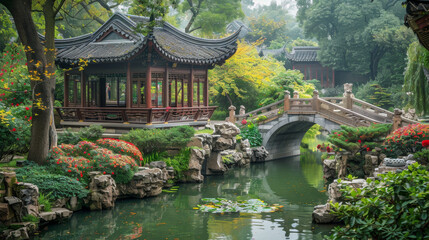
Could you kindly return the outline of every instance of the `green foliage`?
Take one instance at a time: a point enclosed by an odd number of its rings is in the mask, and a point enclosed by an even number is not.
[[[10,16],[7,11],[3,6],[0,6],[0,53],[7,46],[13,37],[16,37],[16,33],[14,29],[13,28],[13,24],[10,19]]]
[[[189,126],[180,126],[167,129],[138,129],[132,130],[127,134],[121,136],[121,139],[132,143],[136,145],[139,149],[145,156],[154,152],[160,153],[165,151],[169,148],[184,148],[189,141],[191,137],[195,135],[195,130]]]
[[[170,6],[177,7],[178,1],[176,0],[133,0],[132,6],[129,10],[129,13],[141,16],[145,16],[150,18],[148,22],[143,23],[139,23],[136,28],[137,31],[145,35],[151,33],[158,23],[157,19],[162,19],[168,12]]]
[[[62,175],[59,170],[52,166],[40,166],[29,161],[29,165],[21,168],[16,169],[17,177],[18,181],[23,182],[31,183],[36,185],[39,189],[40,193],[44,195],[48,199],[52,201],[58,199],[62,198],[66,198],[74,196],[81,198],[85,197],[89,192],[82,183],[73,178],[66,176]]]
[[[427,165],[429,161],[429,149],[424,149],[422,150],[414,153],[414,157],[417,161],[418,163],[422,164]]]
[[[391,76],[396,76],[391,81],[397,83],[401,81],[405,54],[405,50],[414,38],[411,30],[402,25],[404,12],[398,1],[384,0],[369,2],[365,0],[348,1],[338,0],[321,0],[315,1],[297,0],[298,11],[297,16],[304,29],[306,37],[317,39],[321,48],[318,57],[325,66],[330,66],[338,70],[344,70],[359,73],[364,75],[368,74],[370,79],[375,79],[379,72],[388,71]]]
[[[191,155],[191,151],[189,148],[185,148],[180,150],[179,154],[171,158],[166,158],[162,159],[167,165],[173,167],[175,171],[175,179],[179,179],[183,178],[183,171],[184,171],[188,170],[190,157]]]
[[[424,67],[429,68],[429,52],[424,48],[417,42],[413,42],[409,47],[407,52],[408,56],[408,62],[404,77],[404,89],[408,96],[407,100],[407,104],[411,106],[416,109],[416,113],[421,114],[425,116],[429,115],[429,84],[425,75],[424,71]]]
[[[389,92],[384,88],[376,81],[371,81],[358,87],[358,89],[356,93],[356,98],[357,98],[370,103],[376,106],[386,109],[388,109],[394,106],[392,103],[392,93]]]
[[[384,141],[384,137],[390,132],[391,124],[373,124],[368,127],[351,127],[343,125],[342,124],[341,129],[329,135],[328,141],[335,146],[334,150],[338,150],[338,148],[344,149],[352,153],[353,157],[358,152],[362,153],[366,151],[369,151],[380,145]]]
[[[23,222],[28,222],[37,223],[39,222],[39,218],[30,214],[28,214],[22,217]]]
[[[345,222],[345,226],[335,228],[334,233],[328,239],[422,239],[429,234],[429,229],[427,226],[429,222],[428,214],[429,210],[429,191],[426,184],[429,180],[429,172],[423,167],[417,164],[410,166],[405,170],[400,173],[390,173],[379,175],[382,180],[375,180],[367,179],[368,186],[356,189],[350,186],[346,186],[342,188],[342,194],[347,203],[336,203],[332,204],[331,211]]]
[[[296,39],[288,44],[287,44],[286,48],[288,52],[292,51],[292,48],[298,46],[313,46],[317,47],[318,45],[318,43],[310,40],[300,39],[302,38],[298,38]]]
[[[394,131],[394,132],[387,136],[383,144],[383,150],[386,155],[391,157],[404,156],[413,153],[421,151],[423,149],[422,142],[424,140],[429,140],[429,125],[417,123],[418,124],[412,124],[405,127],[400,128]]]
[[[49,200],[50,193],[46,195],[42,193],[40,193],[38,201],[39,205],[44,205],[44,211],[47,212],[51,211],[52,205],[50,201]]]
[[[58,144],[63,144],[61,143],[70,144],[76,144],[80,141],[87,141],[94,142],[99,139],[102,138],[102,134],[103,134],[105,130],[102,126],[98,125],[91,125],[91,126],[83,128],[80,129],[79,132],[75,132],[70,128],[65,129],[62,133],[58,134]]]
[[[213,113],[210,119],[213,120],[222,120],[222,121],[226,119],[228,116],[228,112],[229,111],[225,110],[216,109]]]
[[[243,138],[241,139],[248,139],[251,147],[257,147],[262,145],[262,137],[260,133],[257,125],[252,123],[250,120],[247,124],[241,127],[240,131],[241,131],[239,135]]]
[[[208,128],[204,129],[198,130],[194,133],[197,135],[198,134],[213,134],[214,131],[212,130],[214,129]]]
[[[179,7],[180,12],[184,13],[189,16],[190,16],[185,28],[185,32],[190,33],[197,31],[202,34],[210,36],[214,33],[224,33],[227,24],[236,19],[244,17],[241,7],[240,0],[189,0],[187,1],[182,1]]]

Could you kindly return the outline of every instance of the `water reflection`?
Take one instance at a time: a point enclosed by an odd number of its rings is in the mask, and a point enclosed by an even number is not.
[[[324,203],[328,197],[322,192],[323,186],[322,171],[320,163],[320,155],[310,153],[303,153],[302,157],[289,158],[260,164],[251,165],[250,167],[232,170],[226,176],[207,177],[203,184],[181,184],[178,193],[168,194],[163,194],[157,197],[146,199],[130,199],[118,201],[115,209],[96,212],[76,212],[69,222],[50,226],[41,233],[39,239],[210,239],[229,239],[233,240],[252,239],[320,239],[329,232],[329,228],[312,225],[311,220],[311,215],[314,205]],[[281,212],[257,214],[219,214],[201,213],[193,209],[203,197],[222,197],[230,199],[242,199],[259,198],[270,204],[276,203],[285,206]]]

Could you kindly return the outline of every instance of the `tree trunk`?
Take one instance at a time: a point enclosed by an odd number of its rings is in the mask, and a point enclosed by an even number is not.
[[[44,49],[38,36],[31,14],[31,0],[0,0],[0,3],[4,5],[10,12],[14,19],[15,25],[21,40],[26,49],[26,55],[28,63],[28,68],[31,78],[31,87],[33,95],[32,121],[30,149],[29,148],[28,160],[34,161],[40,164],[46,163],[46,158],[48,154],[50,143],[50,126],[54,124],[52,116],[53,96],[55,84],[54,78],[49,77],[50,72],[48,68],[53,66],[49,66],[44,52]]]

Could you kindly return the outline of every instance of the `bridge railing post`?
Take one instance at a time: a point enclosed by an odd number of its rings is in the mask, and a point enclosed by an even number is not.
[[[228,121],[232,123],[235,123],[236,122],[235,113],[236,107],[232,105],[228,108],[229,112],[229,117]]]
[[[286,90],[284,93],[285,93],[284,98],[284,112],[288,112],[286,111],[290,110],[290,92]]]
[[[245,106],[241,105],[240,107],[239,114],[240,115],[245,115]]]
[[[344,100],[343,98],[344,106],[345,108],[351,110],[352,108],[353,103],[352,102],[352,92],[351,90],[347,90],[344,94]]]
[[[293,98],[298,99],[299,97],[299,92],[298,91],[294,91],[293,94]],[[297,105],[300,103],[298,101],[294,101],[293,104],[293,105]]]
[[[400,109],[396,108],[395,110],[394,108],[394,113],[392,121],[393,123],[392,128],[392,132],[400,128],[402,124],[402,120],[401,116],[403,112]]]
[[[319,95],[319,94],[317,90],[314,90],[313,93],[312,106],[313,110],[318,112],[320,110]]]

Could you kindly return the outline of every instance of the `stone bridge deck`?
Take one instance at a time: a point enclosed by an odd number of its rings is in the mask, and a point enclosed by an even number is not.
[[[300,144],[303,137],[310,127],[317,124],[330,132],[335,129],[339,129],[340,125],[344,125],[357,127],[362,126],[368,126],[374,123],[392,123],[394,129],[418,122],[401,117],[402,112],[398,109],[392,112],[386,110],[361,100],[354,98],[351,91],[347,91],[343,97],[335,97],[319,98],[318,92],[314,91],[312,98],[299,98],[297,91],[292,99],[290,93],[286,90],[284,100],[279,101],[251,112],[245,113],[241,110],[241,114],[236,116],[231,110],[229,120],[233,122],[241,123],[242,119],[261,119],[261,115],[267,118],[259,122],[259,129],[263,138],[263,144],[270,153],[269,159],[274,159],[298,155],[300,154]]]

